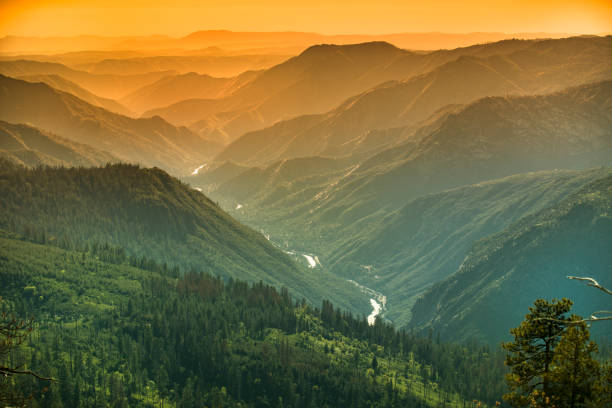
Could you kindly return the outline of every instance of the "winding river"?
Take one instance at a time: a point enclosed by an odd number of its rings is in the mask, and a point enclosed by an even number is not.
[[[382,317],[387,309],[387,297],[381,293],[365,286],[353,280],[349,279],[347,281],[358,287],[361,292],[369,296],[370,306],[372,307],[372,311],[369,316],[368,314],[367,321],[369,325],[374,325],[377,317]],[[306,259],[308,268],[314,268],[322,266],[319,260],[318,256],[294,250],[289,250],[283,247],[272,239],[263,229],[261,232],[268,241],[278,248],[288,254],[298,258],[303,257]]]

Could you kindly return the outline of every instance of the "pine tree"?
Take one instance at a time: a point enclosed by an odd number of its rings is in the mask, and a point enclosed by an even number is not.
[[[551,373],[551,387],[552,394],[551,399],[558,408],[573,408],[584,405],[585,401],[592,398],[594,387],[599,375],[599,364],[591,355],[598,352],[597,345],[590,338],[589,330],[584,322],[568,327],[556,348]],[[580,320],[579,316],[572,316],[572,320]]]
[[[526,406],[534,401],[538,405],[547,406],[551,393],[550,371],[553,360],[555,347],[559,342],[566,326],[568,319],[563,316],[570,310],[572,303],[570,299],[563,298],[562,300],[549,302],[543,299],[536,300],[520,326],[509,330],[514,336],[514,341],[502,344],[508,352],[506,359],[506,365],[512,368],[506,379],[510,392],[503,396],[512,406],[520,407]]]
[[[612,358],[610,358],[607,363],[600,368],[600,375],[594,387],[593,397],[592,398],[587,405],[590,408],[608,407],[612,406]]]

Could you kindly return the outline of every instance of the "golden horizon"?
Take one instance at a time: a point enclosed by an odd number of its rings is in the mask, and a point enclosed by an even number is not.
[[[382,0],[375,2],[368,0],[338,0],[332,3],[321,0],[298,0],[290,2],[279,0],[261,0],[256,3],[248,0],[186,0],[171,2],[163,0],[133,0],[127,6],[121,0],[94,0],[88,1],[66,0],[0,0],[0,36],[63,37],[86,35],[111,37],[160,35],[179,38],[198,31],[271,32],[294,32],[333,35],[446,34],[464,34],[487,33],[514,34],[538,33],[547,34],[604,35],[612,32],[612,2],[605,0],[531,0],[500,0],[494,3],[483,0],[467,0],[461,3],[450,0],[439,0],[424,4],[420,2],[396,0]]]

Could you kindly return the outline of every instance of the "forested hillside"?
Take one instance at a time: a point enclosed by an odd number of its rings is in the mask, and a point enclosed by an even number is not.
[[[413,307],[412,327],[439,331],[443,337],[462,338],[478,337],[495,343],[506,338],[507,329],[516,325],[522,320],[524,312],[534,299],[570,298],[574,301],[576,314],[587,315],[597,310],[607,310],[610,301],[609,296],[567,279],[567,275],[595,277],[608,282],[610,277],[612,222],[609,214],[612,204],[612,176],[608,175],[588,184],[559,203],[521,219],[502,231],[476,243],[455,274],[432,287]],[[611,331],[607,325],[592,328],[609,337]]]
[[[334,298],[336,303],[366,313],[368,299],[345,280],[320,270],[306,271],[283,252],[273,246],[260,234],[238,223],[202,194],[180,182],[159,169],[144,169],[131,165],[108,165],[102,168],[42,168],[27,169],[5,163],[0,169],[0,227],[35,237],[40,242],[62,243],[72,247],[80,247],[86,244],[109,244],[123,248],[131,255],[145,257],[174,266],[197,269],[220,276],[237,278],[250,281],[262,280],[269,284],[290,286],[295,296],[303,296],[317,304],[324,298]]]
[[[127,257],[121,249],[96,245],[77,251],[30,243],[15,235],[0,231],[1,310],[35,317],[35,332],[14,359],[43,375],[55,378],[53,383],[20,377],[16,386],[42,406],[67,407],[114,406],[241,407],[407,407],[461,406],[475,398],[493,405],[503,389],[501,380],[504,370],[500,353],[478,345],[456,346],[402,332],[380,321],[370,327],[364,319],[336,309],[326,300],[319,309],[293,299],[286,289],[279,291],[261,283],[252,285],[236,280],[226,281],[195,271],[187,273],[139,258]]]

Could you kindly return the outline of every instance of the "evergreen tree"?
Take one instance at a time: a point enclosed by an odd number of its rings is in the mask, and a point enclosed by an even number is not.
[[[502,344],[507,351],[506,364],[512,369],[506,378],[510,392],[503,396],[512,406],[523,407],[534,401],[537,405],[548,406],[551,394],[551,367],[553,360],[555,348],[559,342],[566,326],[568,319],[563,316],[570,310],[572,304],[571,300],[564,298],[559,301],[555,300],[548,302],[543,299],[536,300],[520,326],[509,330],[514,336],[514,341]]]
[[[592,398],[587,405],[587,406],[591,408],[608,407],[612,406],[612,357],[600,370],[600,375],[595,384]]]
[[[592,355],[598,351],[597,346],[590,338],[589,331],[585,323],[581,323],[569,326],[565,332],[556,348],[551,373],[552,402],[559,408],[572,408],[583,406],[585,402],[592,397],[595,383],[599,374],[599,365]],[[579,320],[579,316],[572,316],[572,320]]]

